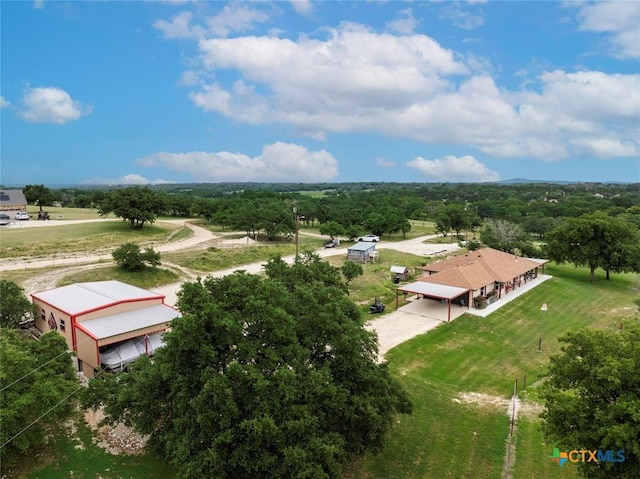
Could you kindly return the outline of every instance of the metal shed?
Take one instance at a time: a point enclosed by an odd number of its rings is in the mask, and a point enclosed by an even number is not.
[[[410,272],[408,268],[404,266],[400,266],[395,265],[391,266],[390,271],[392,274],[392,279],[398,279],[402,281],[404,281],[408,279],[410,274]]]
[[[361,263],[374,262],[378,259],[377,258],[376,243],[372,242],[360,242],[348,248],[347,255],[347,260]]]

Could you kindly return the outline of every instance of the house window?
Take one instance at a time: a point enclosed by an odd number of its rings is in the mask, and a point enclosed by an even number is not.
[[[41,311],[40,316],[42,321],[46,321],[46,313],[44,309],[41,309]]]
[[[480,295],[483,296],[485,295],[485,288],[484,286],[481,288]]]
[[[60,330],[63,332],[67,331],[66,330],[65,320],[61,318],[59,318]]]

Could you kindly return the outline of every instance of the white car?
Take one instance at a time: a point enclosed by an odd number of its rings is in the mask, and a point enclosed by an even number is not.
[[[29,220],[29,216],[27,212],[18,212],[17,214],[16,212],[15,219],[18,220]]]
[[[369,235],[365,235],[361,237],[358,238],[358,241],[367,242],[378,242],[380,239],[380,237],[376,235],[370,234]]]

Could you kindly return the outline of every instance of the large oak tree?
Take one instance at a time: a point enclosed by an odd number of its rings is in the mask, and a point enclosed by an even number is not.
[[[602,479],[623,479],[640,477],[640,327],[634,326],[621,331],[591,331],[585,330],[570,334],[560,340],[565,343],[560,354],[551,358],[548,381],[543,385],[542,397],[546,400],[545,423],[545,432],[548,442],[567,451],[576,450],[613,450],[613,458],[619,458],[617,451],[623,451],[624,462],[589,462],[578,464],[584,477]]]
[[[182,313],[165,337],[166,345],[158,351],[152,363],[144,358],[117,381],[91,381],[88,404],[95,406],[105,402],[108,417],[125,419],[150,437],[149,444],[155,452],[178,467],[183,477],[250,478],[334,478],[340,476],[343,464],[356,455],[380,449],[396,413],[410,412],[410,403],[400,386],[391,378],[385,363],[377,364],[377,344],[374,334],[366,330],[357,307],[348,297],[339,270],[320,260],[317,255],[305,251],[291,267],[278,257],[266,265],[267,278],[240,272],[223,278],[209,278],[184,285],[179,295],[178,307]]]
[[[595,281],[595,268],[605,269],[607,280],[610,273],[631,272],[640,272],[640,235],[637,227],[621,218],[608,216],[602,212],[595,213],[584,215],[578,218],[569,218],[565,223],[548,234],[547,250],[546,254],[548,258],[560,263],[569,262],[577,266],[587,266],[590,270],[590,282]]]
[[[166,207],[163,196],[154,192],[147,187],[134,186],[125,188],[113,190],[100,201],[100,206],[98,212],[101,216],[106,216],[111,213],[129,222],[131,227],[138,229],[143,227],[145,223],[154,223],[158,215],[162,213]]]

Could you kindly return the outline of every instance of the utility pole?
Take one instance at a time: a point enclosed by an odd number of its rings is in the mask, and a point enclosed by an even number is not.
[[[297,207],[295,202],[294,201],[293,207],[293,211],[295,218],[295,260],[296,262],[298,258],[299,246],[298,234],[299,224],[299,217],[297,213]]]

